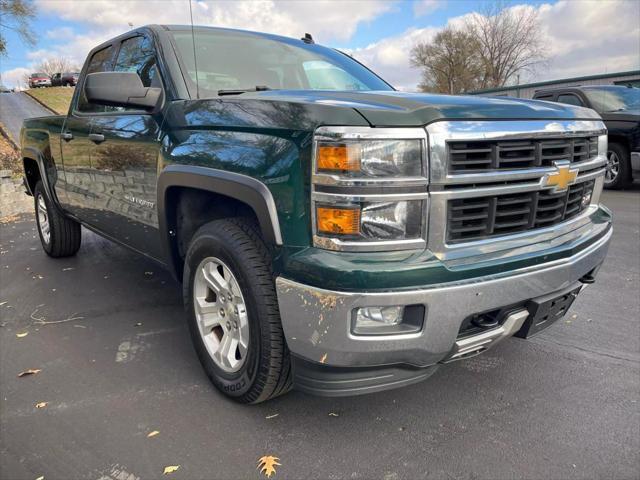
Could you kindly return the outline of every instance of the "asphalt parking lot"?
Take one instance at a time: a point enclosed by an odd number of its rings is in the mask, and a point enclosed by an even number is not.
[[[533,340],[510,339],[483,356],[444,366],[428,381],[403,389],[360,397],[333,399],[314,397],[295,392],[259,406],[240,406],[222,397],[209,383],[193,352],[184,319],[179,286],[157,265],[85,230],[78,256],[54,261],[42,253],[31,214],[0,224],[0,479],[74,479],[129,480],[163,477],[164,466],[181,466],[166,479],[261,478],[255,464],[262,455],[276,455],[282,464],[273,478],[429,479],[526,478],[638,478],[640,474],[640,190],[604,193],[604,201],[615,213],[615,231],[609,255],[596,284],[585,291],[566,318]],[[19,372],[39,368],[38,374],[18,378]]]

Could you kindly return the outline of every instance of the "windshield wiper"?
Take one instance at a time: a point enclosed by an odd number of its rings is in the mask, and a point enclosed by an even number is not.
[[[269,86],[259,85],[254,88],[239,89],[218,90],[217,94],[220,96],[229,95],[239,95],[248,92],[255,92],[272,90]]]

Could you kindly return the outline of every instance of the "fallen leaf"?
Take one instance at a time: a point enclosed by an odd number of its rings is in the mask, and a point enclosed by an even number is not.
[[[3,301],[5,302],[1,302],[0,305],[1,306],[2,306],[8,303],[7,301]]]
[[[326,352],[321,358],[320,361],[321,364],[324,364],[326,361],[328,355],[327,354]]]
[[[149,438],[153,437],[159,434],[160,432],[156,430],[155,430],[151,432],[146,436]]]
[[[23,338],[27,336],[29,332],[24,332],[22,333],[17,333],[16,336],[18,338]]]
[[[22,377],[27,376],[34,375],[42,371],[40,370],[42,369],[29,369],[18,374],[18,377]]]
[[[138,327],[143,325],[143,323],[141,322],[137,322],[134,326]]]
[[[143,273],[147,276],[152,276],[155,274],[151,271],[147,271]]]
[[[63,272],[67,271],[71,271],[75,269],[72,267],[66,267],[68,268],[63,268],[62,270]]]
[[[44,480],[45,477],[43,476],[39,476],[41,477],[36,478],[36,480]]]
[[[334,417],[339,417],[339,414],[332,412],[331,412],[327,415]]]
[[[276,473],[275,466],[279,466],[282,464],[278,463],[279,458],[269,455],[265,455],[259,459],[257,468],[268,478],[272,475]]]
[[[35,407],[39,409],[47,406],[48,402],[40,402],[35,404]]]
[[[168,466],[164,467],[163,475],[165,475],[173,473],[179,469],[180,467],[180,465],[170,465],[172,466]]]
[[[277,413],[275,414],[269,415],[264,418],[269,419],[274,418],[280,415]]]

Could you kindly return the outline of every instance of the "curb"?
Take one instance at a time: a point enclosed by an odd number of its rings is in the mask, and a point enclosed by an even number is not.
[[[5,138],[8,142],[16,151],[20,150],[17,144],[13,139],[10,134],[6,131],[4,126],[0,121],[0,135]]]
[[[25,90],[20,93],[23,93],[30,97],[33,100],[39,104],[50,112],[54,115],[59,115],[57,112],[38,99],[28,93],[28,90]]]

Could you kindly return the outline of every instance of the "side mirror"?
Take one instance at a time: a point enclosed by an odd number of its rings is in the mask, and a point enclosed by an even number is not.
[[[84,85],[85,94],[89,103],[112,106],[131,107],[149,110],[155,109],[161,100],[162,94],[162,89],[155,87],[144,87],[140,78],[136,72],[100,72],[87,75]]]

